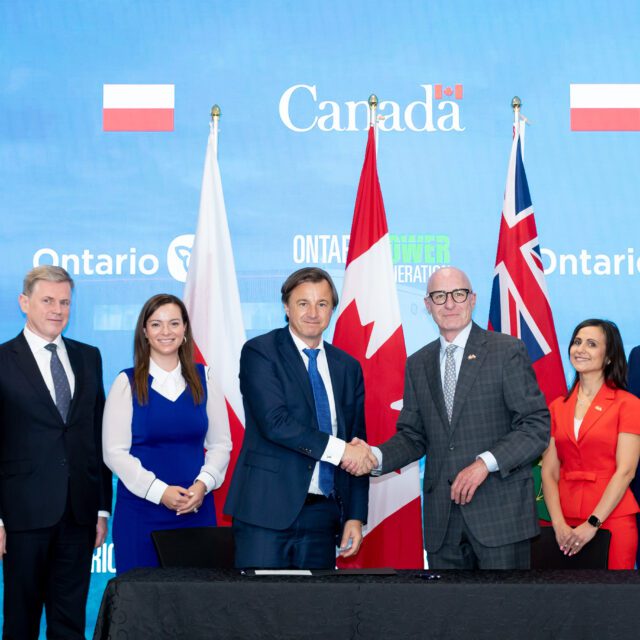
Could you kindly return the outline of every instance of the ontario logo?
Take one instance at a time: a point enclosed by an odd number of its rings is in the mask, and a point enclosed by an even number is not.
[[[433,234],[389,234],[392,260],[396,283],[425,285],[431,274],[438,269],[450,264],[450,239],[449,235]],[[345,264],[348,255],[349,235],[321,234],[298,234],[293,237],[293,260],[295,264],[320,265]]]
[[[379,128],[383,131],[448,132],[454,131],[461,132],[466,129],[461,124],[461,103],[464,94],[462,84],[447,85],[439,84],[420,84],[417,99],[404,105],[392,100],[380,100],[378,107]],[[289,87],[282,93],[279,103],[279,116],[285,127],[297,133],[302,133],[317,129],[321,131],[366,131],[369,125],[369,108],[367,100],[339,102],[328,99],[319,99],[317,85],[297,84]]]

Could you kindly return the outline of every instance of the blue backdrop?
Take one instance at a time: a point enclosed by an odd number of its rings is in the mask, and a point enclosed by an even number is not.
[[[640,275],[638,133],[570,132],[569,87],[571,83],[640,83],[640,5],[634,0],[611,3],[584,0],[390,1],[377,4],[361,0],[285,1],[74,1],[0,0],[0,204],[2,208],[0,300],[0,340],[12,338],[24,324],[16,300],[24,273],[36,263],[66,263],[77,283],[68,335],[101,347],[107,390],[118,371],[131,363],[132,328],[143,300],[160,291],[182,294],[184,269],[175,249],[195,228],[210,106],[216,101],[222,108],[219,157],[248,336],[273,328],[283,320],[278,291],[284,276],[299,266],[317,263],[329,270],[341,286],[345,249],[366,140],[366,108],[356,104],[375,92],[382,102],[378,165],[392,239],[404,329],[409,354],[436,335],[422,305],[426,279],[435,265],[454,264],[469,272],[478,295],[476,321],[486,324],[511,135],[511,97],[518,93],[532,125],[527,129],[525,159],[560,345],[564,353],[573,326],[584,317],[605,315],[619,323],[627,349],[640,341],[635,309]],[[102,85],[111,84],[175,84],[175,129],[165,133],[115,133],[102,130]],[[108,546],[95,559],[89,615],[90,628],[111,566]],[[597,254],[601,265],[618,253],[625,256],[621,273],[597,273],[593,269]],[[435,85],[461,86],[462,97],[433,97]]]

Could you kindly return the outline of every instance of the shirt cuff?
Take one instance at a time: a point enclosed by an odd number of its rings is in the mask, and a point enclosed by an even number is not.
[[[346,447],[346,441],[330,435],[327,445],[322,455],[320,461],[327,462],[336,466],[340,464]]]
[[[98,517],[100,517],[109,518],[111,514],[107,511],[99,510],[98,513]]]
[[[160,504],[161,502],[162,495],[169,485],[166,483],[156,478],[153,481],[145,497],[145,499],[155,504]]]
[[[496,459],[493,454],[489,451],[485,451],[477,456],[476,459],[482,459],[485,464],[490,472],[495,472],[499,470],[499,467]]]
[[[209,474],[205,472],[201,472],[196,478],[196,481],[199,480],[205,485],[207,494],[216,488],[216,480]]]
[[[379,448],[375,446],[371,446],[371,451],[378,461],[378,465],[372,469],[371,474],[373,476],[378,476],[382,475],[383,454]]]

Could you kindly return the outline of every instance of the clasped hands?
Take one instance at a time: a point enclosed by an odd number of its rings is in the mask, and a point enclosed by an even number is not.
[[[585,545],[592,540],[598,530],[587,522],[582,523],[574,528],[564,522],[553,525],[557,542],[561,551],[566,555],[571,556],[575,555],[584,548]]]
[[[345,450],[340,464],[341,468],[353,475],[357,476],[368,475],[374,468],[378,467],[379,463],[372,451],[370,446],[364,441],[356,437],[350,442],[346,444]]]
[[[165,490],[161,499],[161,503],[170,510],[175,511],[178,516],[193,512],[197,512],[203,501],[206,494],[206,487],[202,481],[196,480],[188,489],[178,486],[168,486]]]

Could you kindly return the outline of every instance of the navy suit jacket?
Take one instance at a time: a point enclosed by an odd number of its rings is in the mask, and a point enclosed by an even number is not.
[[[640,346],[636,346],[630,352],[628,364],[628,391],[636,396],[640,398]],[[640,465],[631,484],[631,488],[636,499],[640,501]],[[640,567],[640,546],[637,555],[637,561]],[[640,513],[637,518],[640,527]]]
[[[292,340],[289,330],[286,326],[250,340],[243,346],[240,365],[240,383],[245,411],[246,427],[243,444],[230,486],[224,512],[246,523],[282,531],[291,525],[302,509],[315,465],[325,450],[329,436],[319,430],[311,385],[305,365]],[[364,384],[360,363],[345,352],[324,342],[332,385],[337,416],[338,436],[348,442],[354,437],[366,438],[364,422]],[[342,522],[351,519],[367,522],[369,477],[354,478],[337,466],[335,476],[336,498],[340,507]]]
[[[17,337],[0,346],[0,515],[8,531],[45,528],[56,524],[63,516],[68,498],[77,521],[84,525],[95,524],[99,510],[111,511],[112,492],[111,471],[103,464],[101,436],[104,397],[101,356],[97,348],[72,340],[63,338],[75,379],[75,389],[66,424],[62,419],[41,374],[24,334],[20,333]]]

